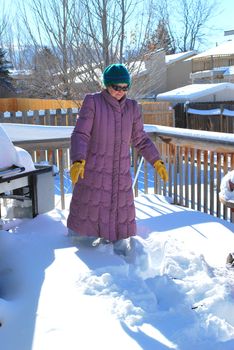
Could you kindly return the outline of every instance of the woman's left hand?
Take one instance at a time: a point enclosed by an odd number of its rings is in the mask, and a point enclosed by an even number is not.
[[[85,164],[85,160],[80,160],[82,161],[75,161],[72,165],[70,169],[70,175],[73,185],[77,183],[80,176],[82,180],[84,177]]]
[[[161,160],[159,160],[154,163],[154,167],[164,182],[167,182],[168,180],[168,175],[164,162]]]

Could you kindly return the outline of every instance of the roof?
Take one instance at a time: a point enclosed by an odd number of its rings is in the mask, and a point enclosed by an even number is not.
[[[157,101],[167,101],[180,103],[198,100],[199,98],[203,98],[207,96],[215,94],[222,91],[228,91],[233,93],[233,101],[234,99],[234,84],[232,83],[218,83],[216,84],[193,84],[182,87],[163,93],[158,94],[157,97]]]
[[[186,52],[182,52],[174,54],[167,55],[165,56],[165,60],[166,64],[171,64],[175,62],[183,60],[195,55],[196,55],[196,51],[188,51]]]
[[[227,41],[221,44],[195,56],[190,59],[194,60],[197,59],[211,56],[228,55],[234,55],[234,41],[230,40],[231,41]]]

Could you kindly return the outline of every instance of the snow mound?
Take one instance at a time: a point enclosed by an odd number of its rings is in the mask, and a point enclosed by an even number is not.
[[[15,165],[19,167],[24,167],[26,172],[27,171],[35,170],[35,168],[32,159],[29,153],[25,150],[19,147],[15,147],[2,126],[0,126],[0,169],[3,168],[7,168],[12,166]]]
[[[232,200],[230,201],[234,201],[234,190],[233,192],[230,188],[230,184],[229,181],[231,181],[234,185],[234,170],[233,170],[231,171],[230,171],[222,178],[220,188],[220,195],[227,201]]]
[[[135,201],[137,216],[138,236],[134,237],[131,249],[126,257],[114,254],[112,244],[108,244],[90,247],[74,242],[67,234],[66,221],[67,211],[55,210],[32,219],[25,219],[14,229],[8,231],[0,231],[0,277],[0,343],[4,345],[4,350],[29,349],[33,350],[50,349],[62,350],[91,349],[116,350],[121,348],[134,350],[145,349],[178,349],[182,350],[233,349],[234,342],[234,271],[225,268],[225,261],[230,248],[234,246],[233,224],[196,211],[170,204],[158,196],[150,195],[138,197]]]

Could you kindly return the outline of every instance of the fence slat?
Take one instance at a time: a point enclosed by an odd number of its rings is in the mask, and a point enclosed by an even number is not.
[[[191,208],[194,209],[195,209],[195,151],[192,147],[192,149],[190,149],[190,159],[191,177]]]
[[[197,210],[201,211],[201,150],[198,149],[197,152],[196,156],[197,158],[197,166],[196,170],[197,182]]]
[[[219,153],[217,153],[217,167],[216,174],[217,184],[217,188],[220,188],[221,178],[221,154]],[[220,217],[221,215],[221,205],[218,197],[218,193],[216,193],[216,203],[217,203],[216,205],[217,209],[216,207],[217,216]]]
[[[210,174],[209,178],[210,192],[209,194],[210,200],[209,204],[210,208],[210,214],[213,215],[214,215],[214,152],[210,152]]]

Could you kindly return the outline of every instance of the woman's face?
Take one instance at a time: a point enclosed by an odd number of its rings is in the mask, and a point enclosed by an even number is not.
[[[125,96],[129,88],[130,87],[126,84],[114,84],[107,87],[107,91],[111,94],[111,96],[117,99],[117,100],[121,100],[123,96]]]

